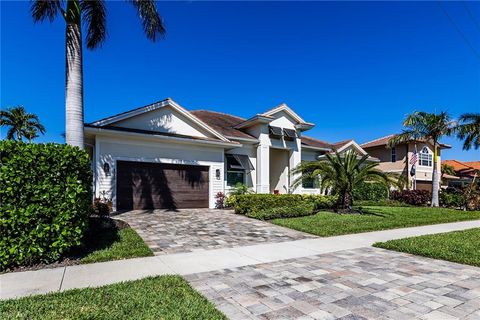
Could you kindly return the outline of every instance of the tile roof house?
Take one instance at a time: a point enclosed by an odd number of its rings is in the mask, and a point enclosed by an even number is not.
[[[128,210],[132,209],[214,207],[216,193],[221,192],[228,193],[237,182],[244,183],[258,193],[321,193],[312,185],[304,185],[292,191],[290,171],[302,161],[314,161],[326,153],[335,151],[342,152],[352,149],[362,155],[367,153],[352,140],[335,143],[330,143],[303,135],[315,125],[304,120],[285,104],[255,115],[248,119],[215,111],[201,110],[188,111],[170,98],[155,103],[85,124],[86,144],[93,160],[95,195],[105,192],[113,200],[114,210]]]
[[[453,168],[455,172],[454,176],[446,174],[442,174],[442,185],[450,187],[461,187],[470,184],[474,178],[480,178],[480,161],[463,162],[458,160],[444,160],[441,165],[447,165]]]
[[[400,174],[406,177],[407,181],[407,185],[410,190],[414,188],[432,191],[433,158],[433,144],[429,141],[422,140],[418,141],[411,141],[399,144],[392,148],[388,146],[389,141],[396,135],[390,134],[362,144],[361,146],[370,156],[380,159],[379,168],[384,171]],[[440,144],[438,150],[437,171],[440,176],[441,150],[451,147],[445,144]],[[416,170],[412,170],[414,163],[410,162],[416,149],[417,152]],[[415,187],[412,181],[415,179]],[[415,171],[415,175],[411,174]]]

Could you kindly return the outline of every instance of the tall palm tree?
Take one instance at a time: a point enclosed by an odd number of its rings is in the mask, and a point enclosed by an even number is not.
[[[293,189],[300,185],[304,179],[317,179],[321,190],[332,190],[333,193],[338,195],[338,199],[336,205],[337,210],[346,211],[351,211],[353,204],[353,191],[355,187],[364,182],[371,183],[380,183],[388,185],[395,182],[387,174],[377,169],[378,163],[368,161],[368,154],[360,157],[354,152],[350,150],[343,154],[335,153],[335,155],[330,154],[326,154],[324,159],[310,162],[303,162],[292,170],[291,174],[298,177],[293,182],[292,187]]]
[[[440,178],[438,172],[438,148],[440,139],[443,137],[452,135],[455,131],[455,123],[451,118],[449,114],[445,112],[436,113],[418,112],[414,112],[406,117],[403,123],[404,129],[401,133],[390,139],[389,144],[391,147],[401,143],[407,143],[410,141],[428,141],[432,143],[434,148],[432,179],[432,194],[431,207],[439,207],[439,188]]]
[[[459,124],[457,128],[457,135],[459,139],[464,139],[464,143],[463,148],[465,150],[469,150],[472,146],[477,150],[480,146],[480,113],[466,113],[461,115],[459,119]]]
[[[34,0],[31,7],[31,14],[35,22],[43,21],[47,18],[51,23],[60,13],[66,23],[66,138],[66,143],[84,149],[84,128],[83,85],[82,38],[82,26],[86,27],[86,47],[92,50],[101,46],[107,35],[106,26],[106,13],[105,0]],[[165,34],[165,29],[154,0],[130,0],[137,11],[143,25],[144,31],[148,39],[154,41]]]
[[[17,106],[0,111],[0,126],[5,126],[10,127],[7,132],[6,138],[20,141],[24,136],[31,142],[32,139],[38,137],[38,132],[45,134],[45,127],[41,124],[37,115],[31,113],[27,113],[23,106]]]

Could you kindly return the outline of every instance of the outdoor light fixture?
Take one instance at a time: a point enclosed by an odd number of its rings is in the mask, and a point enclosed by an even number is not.
[[[220,180],[220,169],[216,169],[216,179],[219,180]]]
[[[110,166],[108,162],[105,162],[103,168],[106,175],[109,176],[110,174]]]

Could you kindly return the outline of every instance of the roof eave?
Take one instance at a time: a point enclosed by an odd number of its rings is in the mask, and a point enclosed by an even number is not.
[[[250,127],[256,124],[267,124],[274,120],[275,119],[269,116],[259,115],[255,115],[255,116],[250,118],[245,121],[240,123],[233,127],[236,129],[240,129]]]

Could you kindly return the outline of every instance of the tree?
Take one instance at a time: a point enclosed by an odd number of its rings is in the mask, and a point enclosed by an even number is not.
[[[30,141],[35,138],[38,137],[38,133],[45,134],[45,127],[41,124],[37,115],[31,113],[27,113],[23,106],[15,106],[17,107],[7,108],[6,112],[5,110],[0,111],[0,126],[5,126],[10,127],[7,132],[6,138],[10,140],[21,140],[25,137]]]
[[[472,146],[477,150],[480,146],[480,113],[467,113],[462,115],[461,115],[459,119],[459,123],[457,129],[457,137],[464,141],[463,150],[470,150]]]
[[[336,205],[336,210],[351,212],[353,204],[353,190],[362,183],[381,183],[388,186],[393,183],[393,179],[383,172],[377,169],[378,163],[368,161],[368,154],[360,157],[353,151],[350,150],[342,154],[335,152],[335,154],[326,154],[324,159],[310,162],[303,162],[292,170],[292,176],[299,175],[292,184],[292,188],[296,188],[306,179],[317,179],[320,190],[330,190],[339,196]]]
[[[401,143],[407,143],[410,141],[427,141],[432,143],[434,148],[432,179],[432,196],[431,207],[439,207],[439,187],[438,162],[438,148],[440,139],[443,137],[452,135],[455,131],[455,122],[451,120],[451,118],[448,113],[444,112],[437,113],[415,112],[406,117],[403,122],[404,130],[389,141],[389,146],[392,147]]]
[[[83,86],[82,25],[86,28],[86,47],[92,50],[101,46],[107,36],[106,25],[106,12],[105,1],[101,0],[94,1],[88,0],[36,0],[32,2],[31,10],[32,18],[36,23],[48,19],[51,23],[60,13],[66,23],[66,101],[65,105],[66,119],[66,143],[84,149],[84,121]],[[131,2],[137,11],[143,25],[144,31],[148,39],[154,41],[165,34],[165,29],[154,0],[132,0]]]

